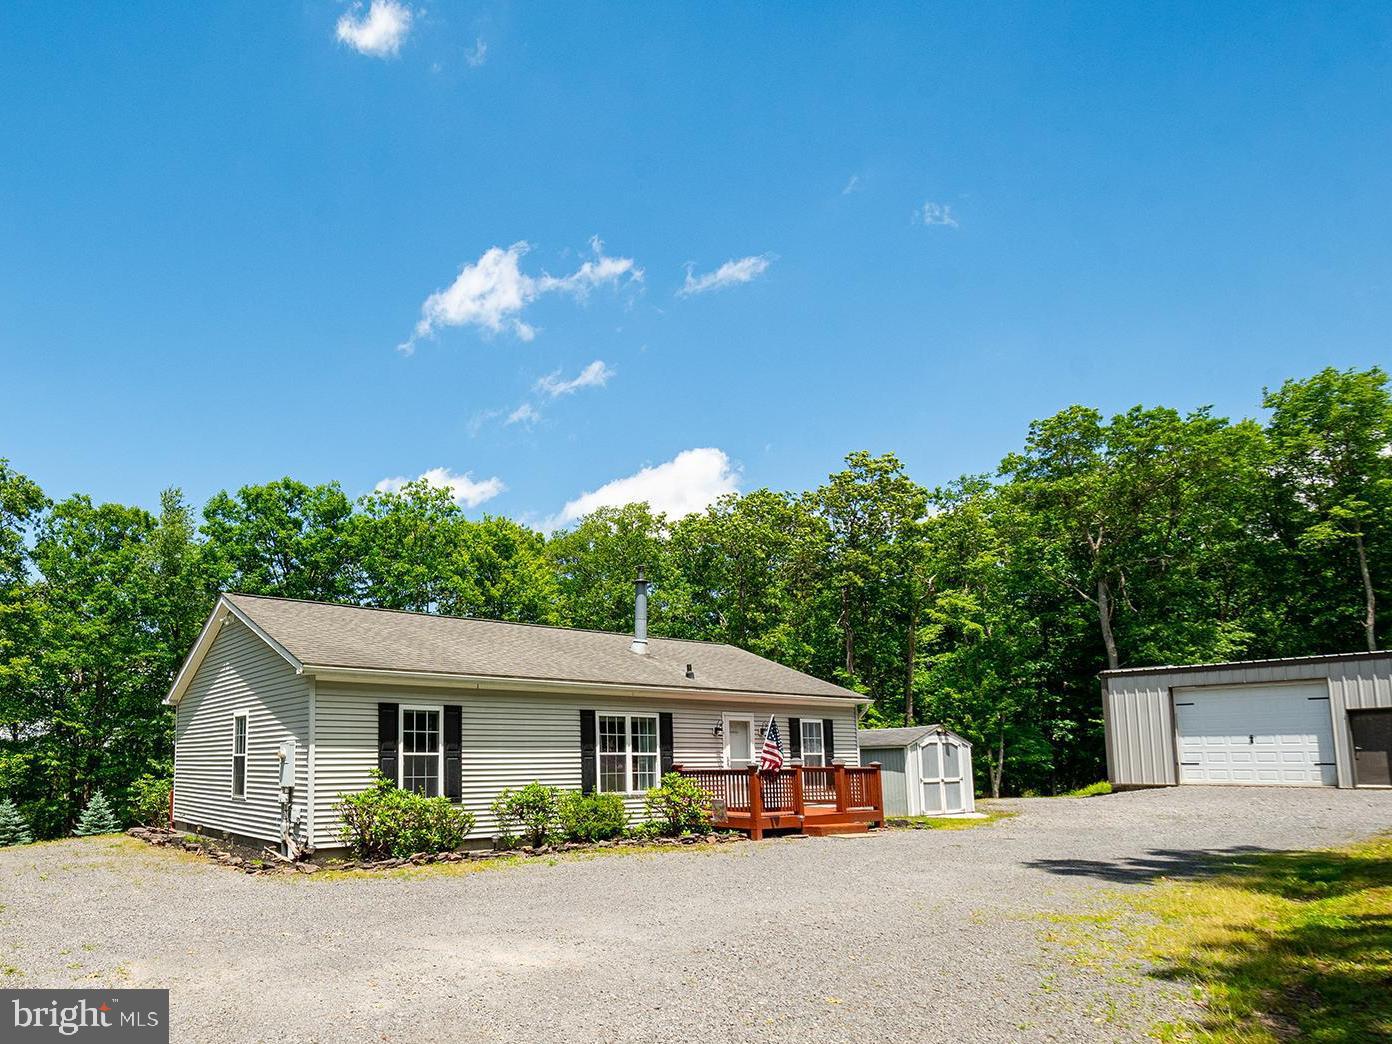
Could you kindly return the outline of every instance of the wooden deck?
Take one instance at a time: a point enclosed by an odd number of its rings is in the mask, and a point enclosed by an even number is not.
[[[712,818],[716,826],[747,831],[756,841],[768,831],[791,831],[814,835],[863,832],[884,822],[882,787],[879,763],[853,767],[836,760],[831,766],[794,766],[774,772],[762,772],[757,769],[689,769],[675,764],[672,770],[692,779],[712,795]]]

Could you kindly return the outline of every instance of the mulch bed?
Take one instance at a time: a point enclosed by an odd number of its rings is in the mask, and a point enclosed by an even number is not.
[[[378,871],[440,863],[455,863],[494,859],[511,856],[534,857],[581,852],[644,847],[678,847],[725,844],[747,840],[744,834],[716,832],[704,835],[686,835],[676,838],[626,839],[588,843],[568,842],[532,847],[524,846],[511,849],[481,849],[435,853],[419,853],[406,857],[369,861],[314,862],[309,860],[291,861],[266,848],[259,857],[239,854],[233,847],[221,847],[215,840],[164,828],[134,827],[127,831],[128,835],[155,846],[177,848],[187,852],[206,855],[213,862],[253,875],[300,873],[312,874],[325,869]]]

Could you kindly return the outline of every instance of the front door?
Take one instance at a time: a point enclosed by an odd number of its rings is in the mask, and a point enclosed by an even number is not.
[[[1354,748],[1355,785],[1392,785],[1392,710],[1372,710],[1350,711],[1349,716]]]
[[[752,719],[730,718],[726,722],[726,758],[728,767],[734,769],[748,768],[753,762],[753,737],[754,729]]]

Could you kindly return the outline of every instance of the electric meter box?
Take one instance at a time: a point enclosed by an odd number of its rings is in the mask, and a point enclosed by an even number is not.
[[[295,765],[297,753],[297,747],[296,740],[292,738],[283,741],[280,746],[278,754],[280,772],[279,773],[279,784],[281,788],[289,789],[295,786]]]

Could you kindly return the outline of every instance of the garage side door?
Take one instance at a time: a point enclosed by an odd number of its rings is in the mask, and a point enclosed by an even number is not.
[[[1327,683],[1259,685],[1218,688],[1176,689],[1174,695],[1179,748],[1180,782],[1209,784],[1336,785],[1335,755]]]

